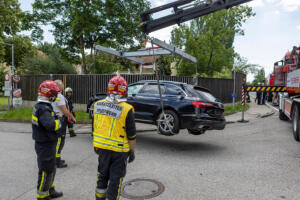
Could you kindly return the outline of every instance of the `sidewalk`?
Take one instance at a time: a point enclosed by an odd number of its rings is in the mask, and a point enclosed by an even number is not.
[[[244,117],[245,120],[252,120],[258,118],[264,117],[275,113],[275,110],[274,110],[266,105],[257,105],[255,102],[253,98],[251,98],[251,103],[249,103],[249,109],[245,112]],[[225,116],[226,121],[230,123],[231,122],[235,122],[242,119],[242,112],[239,112],[231,115]]]

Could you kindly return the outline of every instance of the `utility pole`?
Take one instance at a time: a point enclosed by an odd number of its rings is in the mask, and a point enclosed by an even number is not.
[[[235,66],[233,69],[233,90],[232,99],[233,97],[232,102],[232,107],[236,106],[235,105],[235,100],[236,86],[236,75]]]

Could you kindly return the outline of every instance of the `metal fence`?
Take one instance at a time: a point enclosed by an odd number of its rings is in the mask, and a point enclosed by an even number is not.
[[[73,90],[73,103],[86,104],[91,96],[97,93],[106,93],[107,84],[109,80],[113,75],[22,75],[22,81],[18,84],[22,91],[23,100],[28,100],[35,101],[37,97],[37,93],[40,83],[46,80],[54,80],[59,79],[63,81],[66,87],[71,87]],[[176,81],[191,84],[198,82],[198,85],[206,88],[210,90],[214,96],[221,100],[224,103],[228,103],[232,101],[231,95],[233,91],[234,82],[233,79],[204,78],[200,77],[196,80],[192,77],[184,77],[166,76],[162,76],[160,80]],[[129,84],[136,82],[140,80],[154,80],[156,79],[155,75],[122,75],[128,82]],[[236,94],[238,95],[237,100],[241,100],[242,79],[245,75],[236,72]]]

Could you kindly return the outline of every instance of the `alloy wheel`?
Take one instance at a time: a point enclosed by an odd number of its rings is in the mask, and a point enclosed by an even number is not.
[[[162,114],[159,120],[157,121],[159,121],[159,125],[162,130],[166,132],[172,132],[172,131],[174,127],[174,117],[170,114],[166,113],[168,114]]]

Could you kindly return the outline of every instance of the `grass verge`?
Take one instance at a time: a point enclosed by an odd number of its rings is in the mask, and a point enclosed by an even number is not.
[[[243,111],[242,110],[242,104],[240,103],[236,103],[235,106],[230,105],[226,105],[225,108],[225,116],[228,115],[233,114],[239,112]],[[245,111],[249,109],[249,105],[247,104],[245,104]]]
[[[5,109],[3,108],[8,106],[8,98],[6,97],[0,96],[0,111],[4,110]]]
[[[27,121],[31,121],[32,113],[32,108],[21,108],[19,109],[9,110],[9,111],[2,113],[0,113],[0,119],[13,120]],[[87,113],[83,111],[77,111],[76,113],[76,117],[77,123],[90,123],[91,121],[89,118],[88,113]]]

